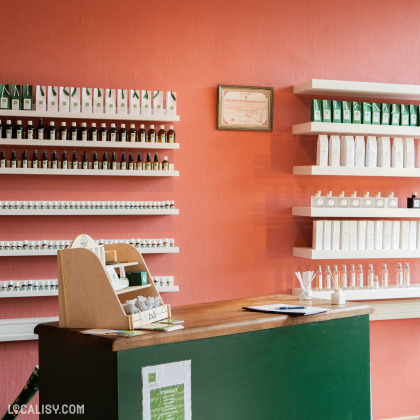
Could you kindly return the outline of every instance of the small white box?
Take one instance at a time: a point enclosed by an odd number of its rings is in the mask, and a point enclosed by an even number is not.
[[[116,93],[115,89],[105,89],[105,113],[114,114],[115,114],[116,110]]]
[[[420,221],[417,221],[417,242],[416,249],[420,249]]]
[[[404,138],[403,143],[403,164],[404,168],[414,168],[415,154],[414,138]]]
[[[366,147],[366,167],[377,167],[377,142],[376,137],[372,136],[368,136],[367,138]]]
[[[360,250],[365,250],[366,248],[366,232],[367,228],[365,220],[358,220],[357,223],[358,230],[357,235],[357,249]]]
[[[48,86],[47,93],[47,110],[50,111],[58,111],[59,107],[59,98],[58,93],[59,95],[59,90],[58,86]]]
[[[349,250],[350,246],[350,232],[349,221],[347,220],[342,220],[341,223],[340,242],[340,248],[343,250]]]
[[[400,225],[400,221],[392,221],[392,241],[391,246],[393,250],[401,249],[400,248],[400,230],[401,232]]]
[[[333,220],[332,223],[332,245],[331,249],[334,250],[339,250],[340,248],[340,229],[341,231],[340,221],[338,220]]]
[[[358,224],[356,220],[352,220],[350,221],[349,222],[349,249],[352,250],[356,250],[357,248],[358,242],[357,244],[358,234]]]
[[[340,154],[341,166],[350,167],[354,167],[355,163],[355,141],[353,136],[342,136],[341,139],[341,149]]]
[[[332,234],[332,224],[330,220],[324,220],[323,223],[323,236],[324,234],[323,243],[323,249],[326,250],[331,250],[332,242],[331,236]]]
[[[80,112],[80,105],[81,93],[80,88],[76,87],[71,87],[70,90],[71,95],[70,98],[70,112]]]
[[[403,143],[402,138],[395,138],[393,139],[392,148],[392,167],[395,168],[403,168]]]
[[[145,90],[141,90],[141,114],[147,115],[151,115],[152,111],[151,93],[150,89],[149,91]]]
[[[400,249],[409,249],[409,244],[410,226],[410,222],[408,221],[401,221],[400,244]]]
[[[98,114],[104,113],[104,89],[102,88],[94,88],[93,91],[94,92],[93,97],[93,113],[100,113]]]
[[[389,250],[391,249],[392,241],[392,221],[386,219],[383,223],[383,241],[382,248],[385,250]]]
[[[329,166],[335,167],[339,167],[340,165],[340,137],[336,135],[331,135],[329,141]]]
[[[38,85],[36,86],[35,99],[35,110],[38,111],[46,111],[47,101],[47,93],[46,86],[42,86]]]
[[[177,97],[175,91],[169,91],[167,92],[166,101],[166,105],[167,115],[176,115],[176,110],[177,112],[176,105]]]
[[[117,113],[120,114],[127,114],[128,104],[128,90],[124,89],[118,89],[117,92]]]
[[[163,91],[157,91],[159,90],[155,91],[154,90],[153,99],[153,114],[156,115],[163,115],[164,113],[164,105],[163,101],[164,101],[163,95]]]
[[[317,147],[317,154],[316,165],[319,166],[328,166],[328,136],[326,135],[320,135],[318,136]]]
[[[381,250],[383,245],[383,221],[381,220],[377,220],[373,223],[375,223],[375,244],[374,248],[377,250]]]
[[[129,109],[129,113],[132,114],[139,114],[140,112],[140,90],[130,90]]]
[[[356,136],[355,139],[355,167],[364,167],[365,165],[365,141],[363,136]]]
[[[368,250],[372,250],[374,249],[375,241],[375,228],[374,221],[367,221],[366,224],[366,249]]]
[[[417,221],[409,221],[410,226],[409,229],[409,249],[416,249],[417,247]]]
[[[90,88],[83,87],[82,90],[82,112],[85,113],[92,113],[92,100],[93,96],[92,91],[94,91]]]
[[[68,87],[59,87],[59,112],[69,112],[70,108],[70,88]]]
[[[388,137],[379,137],[377,141],[378,151],[378,167],[382,167],[389,168],[391,167],[391,149],[390,138]]]
[[[312,249],[318,250],[322,250],[323,248],[323,221],[315,220],[317,221],[313,221],[313,234],[312,245]]]

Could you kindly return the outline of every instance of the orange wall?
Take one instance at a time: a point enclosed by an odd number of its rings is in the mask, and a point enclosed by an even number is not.
[[[292,85],[310,78],[420,84],[418,49],[420,5],[417,1],[355,0],[351,4],[330,0],[263,1],[248,0],[110,1],[2,0],[0,9],[3,16],[0,81],[52,85],[177,90],[181,122],[175,126],[182,149],[168,154],[181,173],[180,179],[90,179],[59,177],[1,177],[0,200],[93,200],[159,200],[174,199],[182,214],[175,217],[112,217],[0,218],[1,240],[70,238],[83,231],[97,238],[174,237],[181,250],[179,255],[146,256],[153,275],[173,274],[182,292],[165,296],[168,302],[175,305],[291,291],[294,270],[314,268],[316,264],[292,258],[292,245],[311,245],[311,220],[291,217],[291,205],[308,205],[309,196],[318,189],[396,192],[401,199],[419,187],[414,179],[343,179],[292,177],[292,165],[314,163],[316,138],[291,136],[291,125],[309,120],[309,99],[292,95]],[[420,392],[420,385],[409,378],[420,366],[417,358],[420,348],[418,336],[419,320],[372,323],[371,328],[373,407],[375,419],[420,414],[420,401],[409,396]],[[274,129],[272,133],[216,131],[216,88],[218,83],[269,86],[275,89]],[[37,358],[35,342],[0,344],[0,411],[13,399],[27,377]],[[0,259],[0,280],[56,277],[55,257]],[[1,299],[0,318],[57,315],[56,298]],[[414,278],[420,268],[413,260],[412,270]]]

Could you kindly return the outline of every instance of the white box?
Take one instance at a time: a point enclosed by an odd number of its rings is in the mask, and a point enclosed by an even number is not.
[[[82,112],[85,113],[92,113],[92,101],[93,95],[92,93],[93,89],[84,87],[82,89]]]
[[[331,135],[329,141],[329,166],[337,167],[340,166],[340,137],[336,135]]]
[[[393,250],[401,249],[400,248],[400,230],[401,232],[400,225],[400,221],[392,221],[392,241],[391,246]]]
[[[94,88],[93,91],[93,113],[100,113],[98,114],[104,113],[104,89],[102,88]]]
[[[130,90],[129,101],[129,113],[132,114],[139,114],[140,112],[140,90]]]
[[[339,250],[340,248],[340,229],[341,231],[340,221],[338,220],[333,220],[332,223],[332,244],[331,249],[334,250]]]
[[[403,168],[403,143],[402,138],[395,138],[393,139],[392,148],[392,167],[395,168]]]
[[[340,242],[340,249],[345,250],[349,250],[350,244],[350,232],[349,221],[347,220],[343,220],[341,221]]]
[[[357,223],[358,230],[357,235],[357,249],[360,250],[365,250],[366,248],[366,232],[367,228],[366,221],[364,220],[358,220]]]
[[[420,221],[417,221],[417,243],[416,248],[419,249],[420,249]]]
[[[356,220],[351,220],[349,223],[349,249],[352,250],[356,250],[357,248],[358,242],[357,244],[358,234],[358,224]]]
[[[400,230],[401,230],[400,235],[400,249],[409,249],[409,242],[410,226],[410,222],[408,221],[401,221],[401,225]]]
[[[356,136],[355,139],[355,167],[364,167],[365,165],[365,141],[363,136]]]
[[[403,164],[404,168],[414,168],[415,155],[414,138],[404,138],[403,143]]]
[[[105,113],[114,114],[115,114],[116,110],[116,93],[115,89],[105,89]]]
[[[330,220],[324,220],[323,223],[323,237],[324,235],[323,242],[323,249],[326,250],[331,250],[332,242],[331,236],[332,234],[332,224]]]
[[[124,89],[118,89],[117,92],[117,113],[120,114],[127,114],[128,110],[128,90]]]
[[[156,115],[163,115],[164,113],[164,104],[163,91],[157,91],[155,89],[153,96],[153,114]]]
[[[59,112],[69,112],[70,108],[70,88],[68,87],[59,87]]]
[[[80,112],[80,105],[81,93],[80,88],[76,87],[71,87],[70,90],[70,112]]]
[[[59,95],[59,90],[58,86],[48,86],[47,91],[47,111],[58,111],[59,107],[59,98],[58,93]]]
[[[341,139],[341,145],[340,156],[341,166],[350,167],[354,167],[355,161],[355,141],[353,136],[342,136]]]
[[[313,234],[312,245],[312,249],[318,250],[322,250],[323,248],[323,221],[315,220],[317,221],[313,221]]]
[[[382,249],[383,243],[383,221],[381,220],[376,220],[375,222],[374,220],[375,226],[375,244],[374,248],[377,250],[378,250]]]
[[[319,166],[328,166],[328,136],[326,135],[320,135],[318,136],[317,147],[317,154],[316,165]]]
[[[152,111],[151,93],[150,89],[149,91],[145,90],[141,90],[141,114],[150,115],[151,115]]]
[[[391,149],[390,138],[388,137],[379,137],[377,141],[378,153],[378,167],[382,167],[389,168],[391,167]]]
[[[390,220],[385,220],[383,223],[383,241],[382,248],[387,250],[391,250],[392,240],[392,221]]]
[[[367,221],[366,224],[366,249],[368,250],[372,250],[374,249],[375,241],[375,226],[374,221]]]
[[[177,97],[175,91],[169,91],[167,92],[166,101],[166,105],[167,115],[176,115],[176,110],[177,112],[176,105]]]
[[[35,110],[38,111],[46,111],[47,101],[47,93],[46,86],[42,86],[38,85],[36,86],[35,99]]]
[[[416,249],[417,247],[417,221],[409,221],[409,249]]]
[[[365,166],[368,167],[377,167],[377,142],[376,137],[372,136],[368,136],[367,138],[366,147],[366,162]]]

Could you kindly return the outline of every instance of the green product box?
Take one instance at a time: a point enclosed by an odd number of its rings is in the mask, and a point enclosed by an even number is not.
[[[337,123],[341,123],[342,121],[342,106],[341,101],[333,100],[332,103],[332,122]]]
[[[371,124],[372,122],[372,105],[371,103],[363,102],[362,106],[363,110],[363,117],[362,115],[363,124]]]
[[[384,103],[383,102],[382,106],[381,125],[389,125],[390,123],[390,104]]]
[[[32,110],[33,108],[33,96],[32,85],[22,85],[22,109],[25,110]]]
[[[342,122],[351,124],[352,122],[351,102],[352,101],[342,101]]]
[[[0,84],[0,109],[10,109],[10,89],[9,84]]]
[[[391,104],[391,125],[400,125],[401,109],[399,104]]]
[[[355,124],[361,124],[362,120],[362,115],[361,117],[362,110],[362,106],[361,102],[352,101],[352,123]]]
[[[16,85],[12,84],[11,87],[10,95],[11,101],[11,109],[14,110],[20,110],[21,108],[21,98],[20,85]]]
[[[409,105],[402,104],[400,107],[401,119],[400,117],[401,126],[409,126],[410,124]]]
[[[331,100],[322,100],[322,121],[325,122],[332,122],[331,115]]]
[[[147,272],[137,272],[133,273],[126,273],[126,276],[129,282],[130,287],[131,286],[138,286],[147,285],[148,283],[148,277]]]
[[[377,125],[381,124],[381,104],[377,103],[372,103],[372,124]]]
[[[313,99],[311,105],[311,121],[314,122],[322,122],[321,111],[322,103],[321,105],[321,100],[317,99]]]
[[[418,111],[419,107],[416,105],[409,105],[410,122],[410,126],[417,126],[418,118]]]

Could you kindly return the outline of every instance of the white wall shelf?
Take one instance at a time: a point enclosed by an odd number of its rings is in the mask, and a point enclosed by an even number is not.
[[[166,171],[158,170],[160,171],[146,170],[104,170],[82,169],[35,169],[29,168],[25,169],[21,168],[2,168],[0,171],[0,175],[56,175],[85,176],[127,176],[160,177],[172,177],[179,176],[179,171],[171,170]]]
[[[171,286],[156,286],[157,290],[161,293],[170,292],[179,292],[179,287],[178,285],[175,285]]]
[[[295,135],[308,135],[331,134],[336,134],[357,135],[366,136],[370,135],[375,136],[402,137],[409,137],[420,138],[420,127],[408,126],[377,125],[367,124],[352,124],[338,123],[316,122],[308,122],[292,126],[292,133]]]
[[[38,340],[38,335],[34,334],[34,328],[39,324],[44,323],[57,322],[59,317],[38,317],[36,318],[28,318],[8,319],[0,320],[0,342],[14,341],[31,340]]]
[[[54,296],[58,296],[58,290],[38,290],[36,291],[32,290],[30,291],[0,291],[0,298],[11,298],[32,297],[37,297]]]
[[[420,210],[418,209],[399,208],[395,209],[387,208],[342,208],[304,207],[292,207],[292,216],[317,217],[323,217],[336,218],[340,217],[349,218],[420,218]]]
[[[403,259],[420,258],[420,249],[408,249],[386,250],[315,250],[311,248],[301,247],[293,247],[293,257],[304,258],[314,260],[322,260],[329,259],[333,260],[356,259]]]
[[[176,122],[180,121],[180,115],[154,115],[132,114],[124,114],[94,113],[72,112],[40,111],[32,110],[6,110],[2,109],[0,112],[0,116],[15,118],[38,118],[40,117],[49,119],[74,119],[97,120],[125,121],[154,122]]]
[[[420,100],[420,85],[414,85],[397,84],[381,83],[361,82],[332,80],[316,79],[312,79],[293,86],[293,94],[300,94],[318,96],[322,95],[329,96],[360,97],[361,98],[381,98],[407,100]]]
[[[318,166],[315,165],[311,166],[293,166],[293,175],[306,175],[329,176],[364,176],[387,177],[420,177],[420,168],[415,168],[411,169],[407,168],[386,168],[348,167],[341,166],[339,167],[325,166]]]
[[[155,215],[179,215],[179,209],[159,209],[155,210],[125,209],[75,209],[69,210],[43,209],[31,210],[15,209],[13,210],[0,210],[0,216],[84,216],[89,215],[93,216],[106,215],[136,215],[140,216]]]

